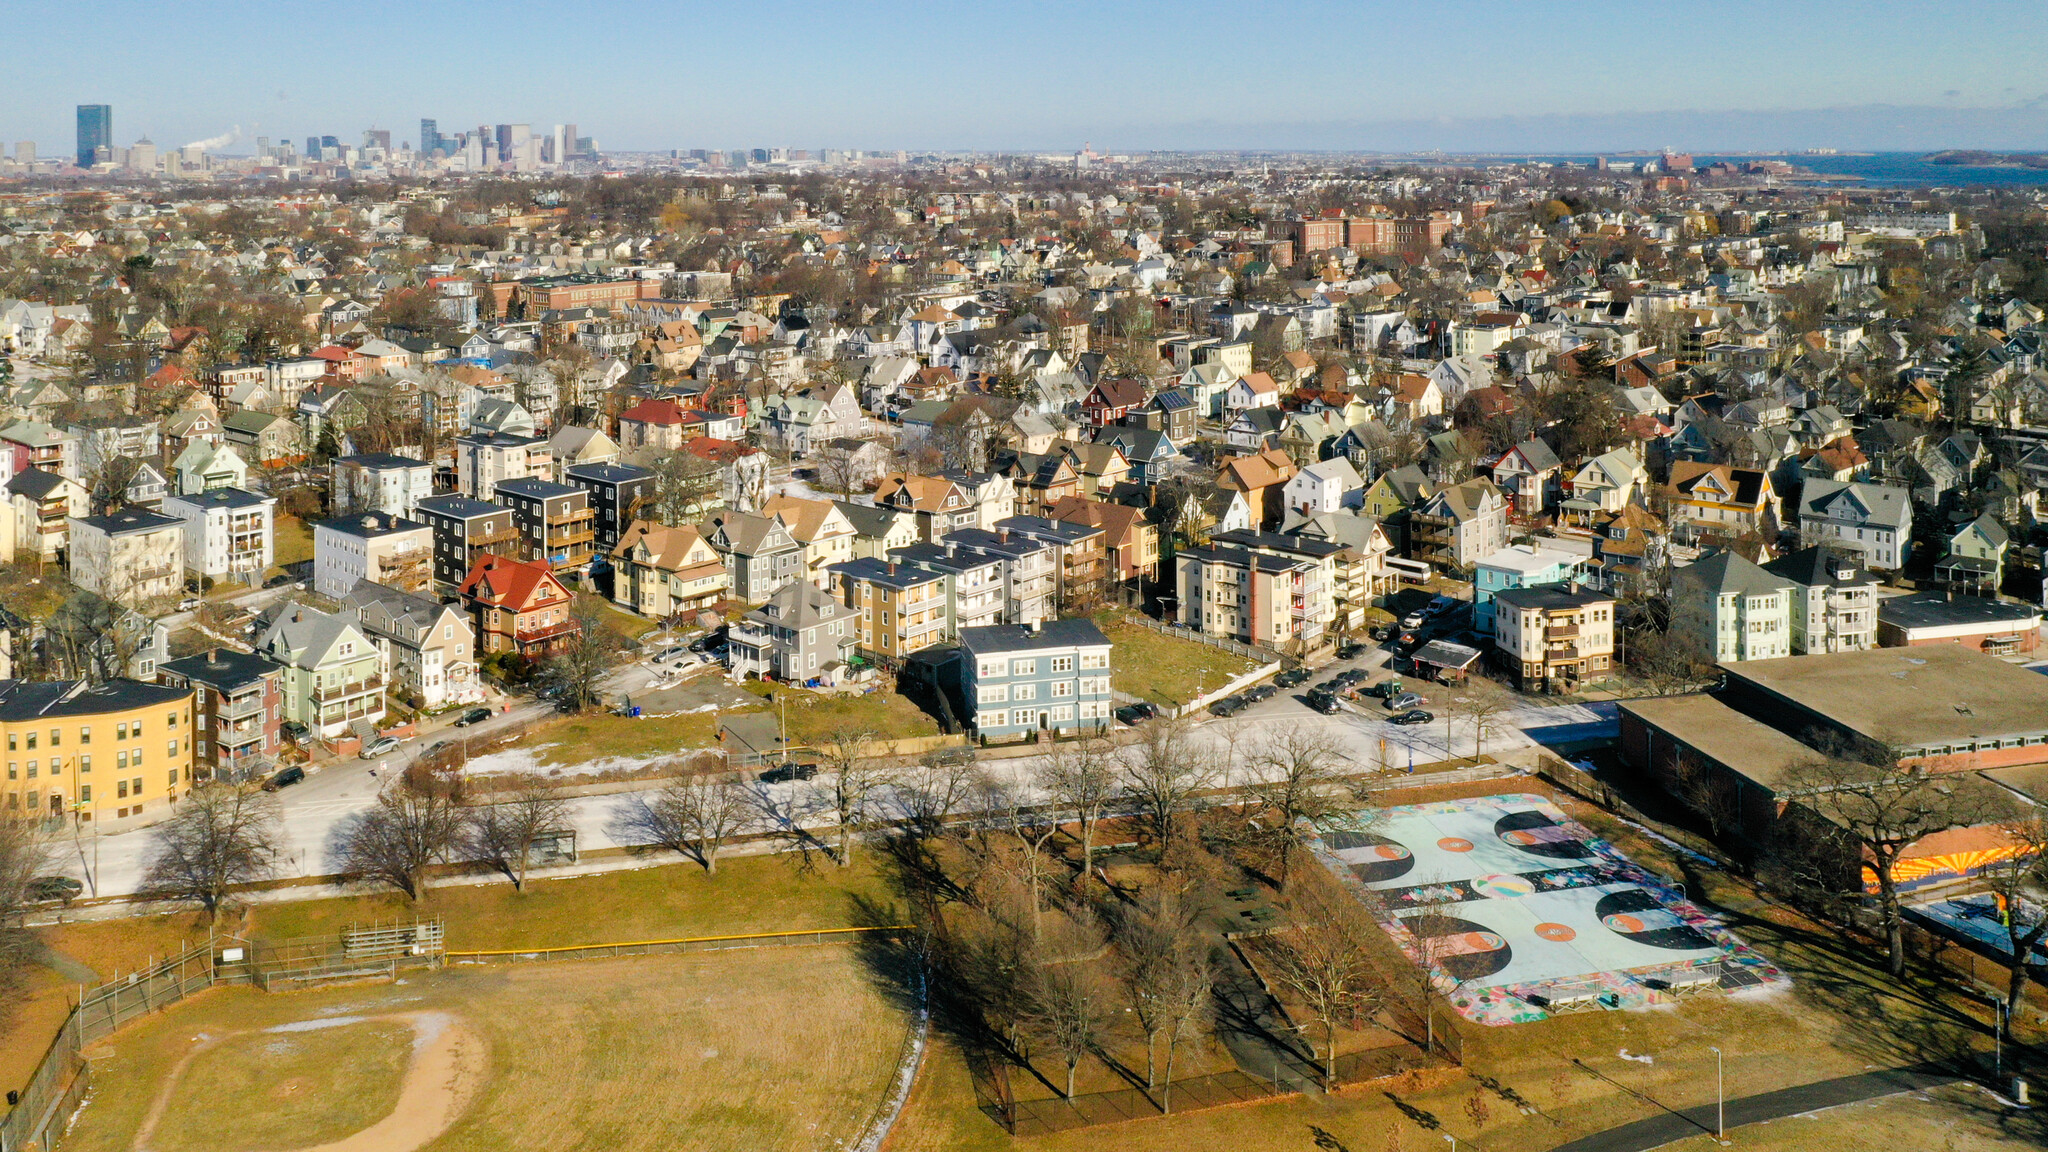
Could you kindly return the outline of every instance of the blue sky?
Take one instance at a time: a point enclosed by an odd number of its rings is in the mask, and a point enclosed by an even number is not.
[[[1653,148],[2048,148],[2048,6],[2040,3],[1801,2],[1587,3],[1123,3],[1017,2],[814,4],[583,0],[574,4],[288,0],[281,3],[0,0],[0,24],[14,33],[0,77],[0,140],[35,139],[47,155],[72,147],[76,103],[112,103],[117,144],[147,134],[163,148],[241,128],[245,137],[359,136],[372,124],[414,141],[420,116],[436,117],[443,132],[491,122],[573,123],[607,148],[790,147],[1051,149],[1240,148],[1563,150]]]

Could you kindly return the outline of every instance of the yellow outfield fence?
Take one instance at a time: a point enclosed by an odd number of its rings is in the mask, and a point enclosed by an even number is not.
[[[444,960],[450,963],[478,963],[525,962],[585,958],[605,958],[662,953],[746,948],[802,946],[848,941],[864,934],[893,933],[911,930],[909,925],[895,925],[707,936],[670,939],[506,949],[445,951]]]

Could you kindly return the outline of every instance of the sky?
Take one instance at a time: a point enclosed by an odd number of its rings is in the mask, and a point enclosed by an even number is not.
[[[609,150],[759,147],[1048,151],[1186,149],[1549,151],[1982,148],[2048,151],[2048,3],[1806,0],[1539,4],[1449,0],[1139,3],[1110,0],[818,3],[577,0],[574,4],[460,0],[229,2],[0,0],[0,21],[11,41],[0,77],[0,141],[35,140],[44,156],[73,148],[77,103],[111,103],[117,145],[147,136],[163,149],[240,130],[241,142],[328,134],[356,143],[374,125],[416,142],[420,117],[436,118],[444,134],[485,123],[571,124]]]

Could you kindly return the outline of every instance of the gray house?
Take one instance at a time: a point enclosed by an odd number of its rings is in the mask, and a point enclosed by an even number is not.
[[[759,516],[748,513],[722,512],[698,528],[708,544],[721,556],[731,576],[732,595],[745,603],[767,599],[805,574],[804,550],[779,515]]]
[[[1051,620],[1035,626],[1005,625],[961,630],[959,656],[950,664],[948,676],[956,680],[955,698],[960,699],[978,735],[989,740],[1018,740],[1042,729],[1070,734],[1108,728],[1113,707],[1111,695],[1111,643],[1090,619]]]
[[[818,678],[830,683],[842,671],[858,644],[857,611],[829,593],[803,581],[791,581],[770,597],[765,605],[743,616],[729,631],[730,668],[735,676],[758,675],[799,682]]]

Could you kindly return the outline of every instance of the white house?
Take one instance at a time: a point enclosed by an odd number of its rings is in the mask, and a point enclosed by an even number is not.
[[[1913,511],[1910,492],[1902,487],[1814,478],[1806,480],[1801,491],[1799,515],[1800,538],[1803,544],[1837,543],[1860,553],[1867,567],[1883,570],[1898,570],[1909,552]]]
[[[182,522],[184,565],[190,572],[214,580],[231,580],[259,587],[264,572],[273,564],[273,531],[275,498],[236,488],[214,488],[199,492],[165,496],[162,512]]]
[[[337,516],[365,512],[381,512],[391,516],[408,517],[414,515],[418,500],[432,495],[432,466],[424,461],[387,453],[375,453],[334,458],[331,465],[333,511]]]
[[[339,601],[361,581],[369,581],[414,594],[427,591],[432,577],[433,529],[427,524],[381,513],[371,512],[329,519],[314,526],[314,591]]]
[[[69,566],[73,584],[133,608],[177,598],[184,580],[182,520],[129,505],[101,516],[73,517],[69,522]]]
[[[1349,459],[1341,456],[1312,464],[1302,469],[1284,485],[1283,491],[1287,510],[1305,515],[1337,511],[1349,506],[1356,506],[1362,497],[1364,482]]]

